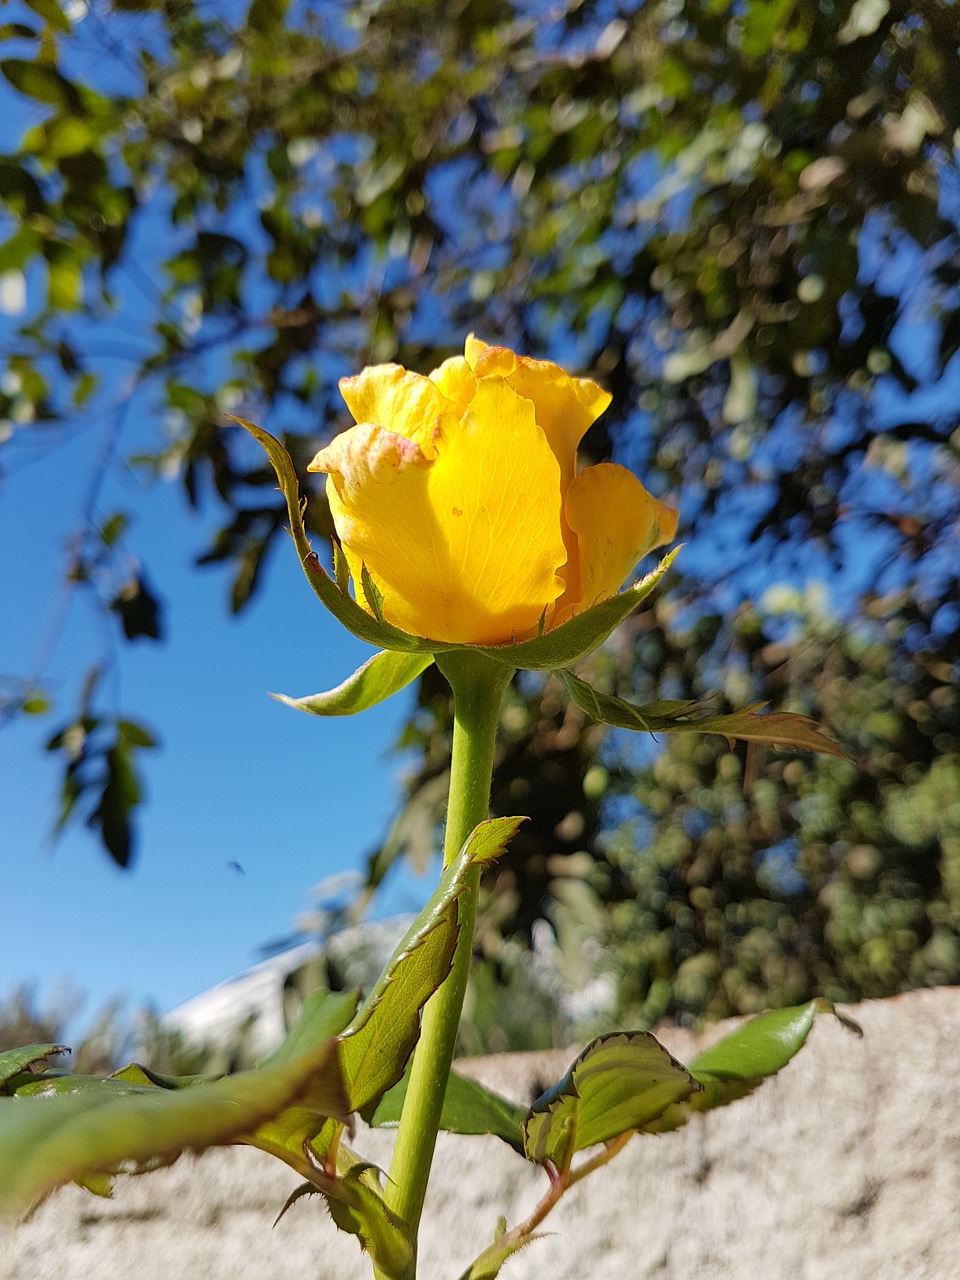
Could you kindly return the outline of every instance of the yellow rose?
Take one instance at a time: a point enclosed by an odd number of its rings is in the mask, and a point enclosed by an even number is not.
[[[576,450],[585,431],[610,403],[610,396],[589,378],[573,378],[552,363],[522,357],[505,348],[487,345],[470,335],[463,357],[450,358],[426,378],[396,365],[374,366],[339,384],[355,423],[316,455],[308,470],[328,473],[327,493],[333,519],[361,604],[367,605],[360,583],[364,566],[381,595],[384,620],[411,634],[456,644],[498,645],[535,636],[542,622],[547,631],[615,593],[643,555],[674,538],[678,513],[652,497],[627,468],[605,463],[576,472]]]

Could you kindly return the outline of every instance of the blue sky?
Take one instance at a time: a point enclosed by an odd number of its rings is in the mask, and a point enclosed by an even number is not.
[[[292,544],[277,545],[261,592],[239,620],[230,619],[228,570],[193,568],[194,558],[210,548],[219,511],[191,518],[177,484],[148,485],[142,472],[115,466],[96,503],[99,520],[120,509],[133,518],[128,545],[147,567],[151,585],[166,602],[166,642],[123,643],[111,618],[117,661],[104,681],[101,704],[155,728],[162,749],[139,754],[148,797],[137,814],[138,856],[131,871],[119,871],[83,826],[71,826],[57,843],[51,839],[63,763],[43,751],[43,743],[76,711],[76,678],[104,648],[103,626],[78,594],[44,677],[60,705],[48,717],[22,718],[0,732],[0,866],[7,889],[0,899],[0,1000],[22,982],[36,985],[39,1005],[54,1003],[60,983],[88,994],[82,1021],[116,993],[167,1008],[248,965],[260,945],[291,933],[312,885],[341,870],[360,867],[397,808],[400,762],[387,753],[410,707],[410,693],[352,720],[320,721],[274,703],[269,690],[302,696],[337,683],[372,653],[327,615],[302,578]],[[104,389],[66,428],[24,430],[4,448],[0,510],[0,675],[31,673],[57,614],[67,536],[79,526],[85,498],[130,365],[100,360]],[[173,250],[159,192],[157,215],[141,232],[133,253],[138,274],[114,273],[111,283],[120,304],[107,328],[91,329],[91,350],[150,350],[158,262]],[[121,457],[158,447],[157,390],[136,394],[118,450]],[[391,878],[374,907],[380,913],[409,909],[427,896],[429,885],[403,872]],[[0,84],[0,105],[12,124],[11,141],[48,112]],[[86,43],[81,20],[77,48],[64,54],[108,85],[120,66]],[[43,297],[42,271],[27,276],[28,311]],[[32,57],[30,43],[9,51]],[[0,240],[12,229],[4,219]]]
[[[131,872],[115,869],[92,835],[79,826],[51,843],[60,765],[41,749],[61,717],[23,718],[0,734],[0,864],[7,889],[0,899],[0,996],[22,981],[35,982],[43,1005],[62,981],[88,993],[87,1014],[115,992],[168,1007],[249,964],[258,945],[291,932],[294,916],[308,907],[307,889],[331,873],[357,866],[384,830],[398,798],[400,760],[387,754],[410,705],[408,693],[353,719],[326,720],[299,714],[269,699],[269,690],[301,695],[335,684],[372,652],[327,615],[303,579],[292,544],[279,544],[263,591],[239,621],[226,614],[227,574],[215,569],[197,572],[190,562],[206,545],[204,521],[186,519],[181,494],[170,484],[143,491],[130,474],[104,495],[103,510],[125,507],[136,517],[132,539],[168,604],[169,639],[121,645],[119,688],[111,686],[120,706],[157,729],[162,749],[142,755],[149,797],[139,817],[139,853]],[[90,440],[83,436],[19,471],[5,487],[0,508],[0,608],[6,620],[0,631],[0,672],[27,671],[56,603],[64,537],[76,522],[80,494],[91,464]],[[96,648],[91,620],[78,600],[50,668],[53,689],[63,694],[63,716],[69,715],[79,652]],[[428,891],[425,882],[401,875],[382,902],[382,910],[409,907]]]

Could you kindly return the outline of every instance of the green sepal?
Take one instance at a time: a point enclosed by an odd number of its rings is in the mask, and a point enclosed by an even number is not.
[[[0,1217],[22,1217],[59,1186],[76,1179],[103,1192],[106,1177],[117,1172],[143,1171],[174,1161],[181,1153],[241,1142],[290,1107],[308,1106],[316,1111],[345,1118],[346,1102],[335,1039],[296,1060],[264,1071],[247,1072],[190,1088],[170,1089],[113,1079],[62,1077],[47,1080],[39,1095],[31,1085],[13,1097],[0,1098]]]
[[[21,1076],[45,1070],[49,1065],[50,1058],[70,1052],[69,1047],[61,1044],[46,1043],[23,1046],[0,1052],[0,1094],[13,1092]]]
[[[554,670],[576,662],[596,649],[657,587],[682,548],[678,546],[665,555],[653,571],[628,588],[575,616],[554,630],[545,631],[536,637],[509,645],[479,648],[481,652],[515,669]]]
[[[689,1097],[702,1088],[685,1066],[677,1061],[649,1032],[615,1032],[595,1039],[578,1056],[565,1076],[531,1105],[524,1126],[525,1157],[536,1163],[550,1163],[563,1172],[576,1152],[648,1126],[671,1105]]]
[[[288,706],[319,716],[343,716],[359,713],[387,699],[414,681],[434,660],[431,654],[407,653],[385,650],[373,656],[337,687],[324,693],[297,698],[279,694],[270,694],[274,699]]]
[[[339,542],[333,541],[333,560],[335,579],[337,585],[342,594],[349,595],[350,572],[348,562]]]
[[[460,645],[415,636],[382,620],[382,599],[364,565],[360,589],[373,613],[368,612],[346,592],[343,551],[334,544],[335,580],[325,572],[306,535],[297,476],[293,463],[284,446],[266,431],[247,420],[231,415],[226,415],[252,435],[265,450],[276,473],[287,504],[291,530],[305,576],[322,603],[352,634],[376,647],[406,653],[442,653],[461,649],[476,650],[514,669],[549,670],[570,665],[594,650],[658,585],[681,547],[668,552],[655,570],[628,589],[577,615],[556,629],[518,643],[495,646]]]
[[[428,641],[379,620],[366,611],[325,572],[307,537],[303,521],[303,509],[296,472],[292,460],[283,445],[263,429],[244,419],[228,415],[232,420],[247,430],[265,450],[278,478],[287,506],[291,533],[300,557],[301,566],[309,584],[326,608],[349,630],[359,638],[379,648],[409,653],[428,653],[458,647],[449,644]]]
[[[760,715],[756,713],[767,704],[760,702],[732,714],[711,715],[701,701],[661,701],[638,707],[612,695],[601,693],[568,670],[558,669],[554,671],[571,699],[592,719],[616,727],[651,733],[705,733],[721,735],[729,739],[739,739],[808,750],[847,759],[845,751],[821,732],[813,719],[796,713],[776,712]]]
[[[463,891],[470,866],[499,857],[524,817],[504,817],[480,823],[464,843],[456,859],[443,872],[436,890],[399,944],[379,980],[341,1037],[341,1056],[352,1110],[361,1111],[375,1103],[399,1080],[419,1036],[421,1008],[449,974],[459,930],[456,900]]]
[[[817,1015],[825,1012],[837,1014],[830,1002],[819,998],[800,1006],[770,1011],[756,1016],[735,1031],[695,1057],[687,1067],[702,1087],[700,1091],[670,1107],[653,1123],[645,1127],[645,1131],[659,1133],[671,1131],[685,1124],[692,1115],[724,1106],[753,1092],[767,1079],[784,1068],[804,1045]],[[859,1032],[859,1027],[842,1017],[841,1022]]]
[[[528,1109],[514,1103],[473,1080],[452,1072],[448,1078],[440,1120],[440,1129],[463,1135],[492,1135],[500,1138],[520,1154],[524,1154],[523,1126]],[[397,1084],[385,1093],[377,1105],[362,1117],[373,1127],[391,1126],[399,1123],[409,1078],[409,1069]]]
[[[385,622],[383,610],[383,596],[373,579],[366,565],[364,563],[361,568],[361,589],[366,603],[370,611],[381,624]]]

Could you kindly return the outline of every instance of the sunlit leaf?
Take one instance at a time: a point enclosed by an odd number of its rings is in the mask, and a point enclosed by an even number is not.
[[[359,991],[334,992],[319,990],[310,994],[304,1001],[299,1014],[280,1045],[257,1063],[259,1069],[271,1067],[293,1060],[334,1036],[339,1035],[349,1024],[356,1012],[359,999]]]
[[[70,1052],[68,1047],[61,1044],[45,1043],[19,1047],[0,1052],[0,1092],[6,1092],[8,1082],[14,1081],[25,1073],[43,1071],[50,1063],[50,1059]]]
[[[832,1004],[824,1000],[817,999],[800,1006],[766,1012],[751,1019],[738,1029],[695,1057],[688,1065],[689,1072],[702,1086],[700,1091],[666,1109],[661,1116],[645,1127],[645,1131],[660,1133],[679,1128],[694,1114],[724,1106],[753,1092],[768,1078],[783,1069],[804,1045],[817,1015],[826,1012],[834,1012]]]
[[[261,1072],[248,1072],[192,1088],[173,1089],[140,1086],[117,1080],[79,1081],[71,1092],[54,1092],[51,1080],[49,1094],[0,1098],[0,1216],[20,1217],[57,1187],[72,1180],[149,1167],[175,1160],[181,1153],[237,1142],[290,1107],[307,1101],[320,1112],[343,1113],[343,1090],[335,1040],[301,1058]]]
[[[300,698],[293,698],[280,694],[271,694],[276,700],[294,708],[321,716],[339,716],[356,714],[385,700],[411,683],[433,662],[431,654],[408,654],[385,650],[371,658],[341,684],[328,692]]]
[[[532,1104],[523,1129],[526,1158],[539,1164],[548,1161],[561,1170],[566,1168],[575,1152],[645,1127],[663,1113],[670,1105],[690,1096],[700,1088],[690,1073],[648,1032],[618,1032],[597,1038],[580,1053],[565,1076]]]
[[[502,851],[524,818],[509,817],[482,823],[473,831],[456,858],[442,874],[437,888],[402,940],[377,983],[342,1037],[342,1058],[352,1109],[361,1111],[377,1101],[400,1078],[419,1035],[419,1011],[449,973],[459,929],[456,900],[464,888],[468,872],[475,863],[489,861]]]
[[[56,0],[26,0],[27,6],[52,27],[64,33],[68,33],[72,30],[70,20],[64,11],[64,7]]]

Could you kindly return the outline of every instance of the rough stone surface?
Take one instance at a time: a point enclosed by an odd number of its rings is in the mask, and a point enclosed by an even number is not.
[[[552,1233],[514,1258],[503,1271],[505,1280],[594,1278],[644,1280],[960,1280],[960,990],[951,987],[858,1006],[850,1011],[866,1033],[858,1040],[831,1018],[819,1018],[805,1049],[785,1071],[752,1096],[663,1137],[635,1138],[615,1162],[573,1190],[544,1225]],[[254,1150],[234,1149],[179,1163],[155,1175],[121,1182],[112,1200],[100,1200],[72,1186],[45,1204],[29,1222],[0,1238],[0,1278],[10,1280],[368,1280],[370,1272],[353,1239],[338,1232],[317,1200],[303,1199],[272,1229],[278,1208],[298,1180],[291,1171]],[[543,1177],[495,1139],[442,1137],[430,1189],[421,1253],[421,1280],[454,1280],[491,1237],[499,1214],[514,1224],[533,1209]],[[564,1071],[570,1052],[477,1059],[468,1067],[488,1084],[522,1100]],[[715,1028],[703,1038],[667,1030],[659,1037],[682,1060],[729,1028]],[[390,1135],[361,1134],[357,1145],[377,1163],[388,1163]]]

